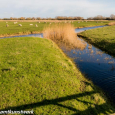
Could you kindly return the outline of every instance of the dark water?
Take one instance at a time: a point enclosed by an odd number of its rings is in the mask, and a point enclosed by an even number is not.
[[[111,98],[114,102],[115,104],[115,58],[103,52],[99,49],[93,46],[92,47],[91,49],[87,48],[89,47],[89,44],[87,44],[87,47],[82,51],[76,49],[69,51],[65,49],[67,48],[62,48],[62,49],[71,59],[72,57],[74,61],[77,65],[82,73],[83,73],[89,78],[93,81],[93,83],[100,87],[101,88],[106,92],[108,93]],[[76,31],[77,33],[85,30],[97,28],[102,27],[104,26],[97,26],[95,27],[91,27],[85,28],[75,29],[75,33]],[[32,37],[30,36],[39,37],[43,37],[43,34],[29,34],[31,35],[14,36],[12,37]],[[6,38],[5,36],[4,38]],[[10,36],[9,38],[11,38]]]

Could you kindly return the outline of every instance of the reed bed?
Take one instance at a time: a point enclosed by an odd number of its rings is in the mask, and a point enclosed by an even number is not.
[[[73,48],[77,48],[83,50],[86,46],[86,44],[85,44],[80,40],[77,38],[77,33],[76,35],[75,30],[74,26],[73,26],[70,24],[52,24],[54,25],[50,25],[44,29],[43,34],[44,38],[50,39],[55,42],[60,46],[66,46],[66,48],[73,49]]]
[[[115,22],[110,22],[108,25],[110,26],[115,25]]]

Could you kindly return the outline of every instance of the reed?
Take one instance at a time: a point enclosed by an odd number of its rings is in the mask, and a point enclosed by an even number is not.
[[[115,22],[110,22],[108,25],[110,26],[115,25]]]
[[[43,34],[44,38],[50,39],[55,42],[60,46],[65,45],[67,49],[68,48],[72,48],[71,49],[75,48],[84,49],[86,45],[80,40],[77,38],[77,33],[76,35],[75,30],[74,26],[73,26],[70,24],[54,24],[52,25],[51,25],[47,27],[43,30]]]

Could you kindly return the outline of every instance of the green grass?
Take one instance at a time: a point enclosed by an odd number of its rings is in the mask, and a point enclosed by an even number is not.
[[[65,115],[63,114],[69,115],[73,114],[86,115],[103,115],[113,113],[115,112],[115,110],[107,100],[103,93],[80,73],[80,72],[69,58],[65,56],[55,43],[49,40],[40,38],[30,37],[0,39],[0,96],[0,111],[3,110],[33,110],[35,115]]]
[[[75,25],[73,26],[77,28],[86,27],[98,26],[105,25],[109,25],[107,24],[111,21],[86,21],[88,22],[84,21],[76,21],[72,23]],[[78,23],[79,22],[81,23]]]
[[[78,34],[78,36],[81,36],[89,42],[93,44],[103,50],[109,53],[110,54],[111,54],[115,56],[115,26],[108,26],[106,27],[100,28],[89,30],[83,32]]]
[[[16,23],[18,24],[14,24],[15,20],[14,22],[12,21],[0,21],[0,37],[4,36],[17,35],[29,34],[34,33],[42,32],[45,26],[46,28],[50,23],[51,22],[46,23],[42,22],[40,23],[34,22],[36,21],[30,22],[21,22],[23,21]],[[105,25],[109,23],[108,21],[103,21],[103,23],[100,22],[96,23],[96,21],[90,21],[86,23],[87,22],[82,22],[78,23],[78,21],[75,21],[71,24],[73,24],[75,28],[78,27],[87,27],[92,26]],[[10,25],[8,26],[10,27],[6,27],[6,24]],[[39,27],[35,27],[35,24],[39,25],[37,26]],[[22,27],[19,26],[19,24],[22,24]],[[33,24],[33,26],[29,25],[32,24]],[[55,25],[54,21],[52,24],[54,23]],[[63,23],[65,22],[60,22]],[[6,23],[7,22],[9,23]]]
[[[34,22],[17,22],[19,23],[15,24],[14,23],[9,21],[7,24],[10,26],[8,27],[6,27],[6,22],[0,22],[0,36],[5,36],[19,34],[19,35],[22,34],[28,34],[37,32],[41,32],[43,30],[44,26],[50,25],[48,24],[50,23],[45,24],[44,22],[40,23]],[[39,25],[37,26],[39,27],[35,27],[35,24]],[[20,28],[19,24],[23,24],[22,25]],[[34,25],[29,25],[32,24]]]

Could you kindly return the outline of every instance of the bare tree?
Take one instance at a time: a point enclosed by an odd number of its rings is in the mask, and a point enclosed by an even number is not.
[[[112,20],[115,20],[115,15],[113,14],[111,14],[110,17]]]

